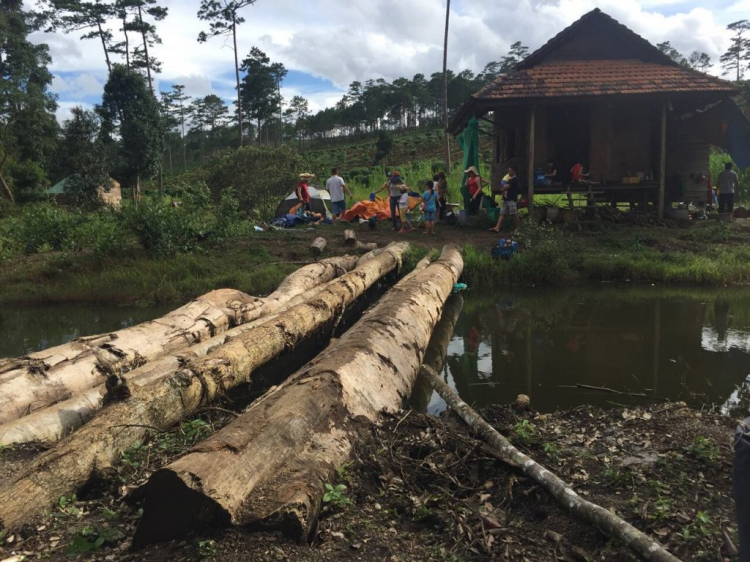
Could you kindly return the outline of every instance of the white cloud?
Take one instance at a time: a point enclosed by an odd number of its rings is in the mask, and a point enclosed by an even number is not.
[[[260,2],[243,10],[246,22],[239,27],[238,42],[240,59],[256,44],[274,60],[283,62],[289,69],[301,71],[331,81],[337,89],[345,89],[351,81],[382,77],[389,80],[418,73],[430,74],[441,69],[445,5],[443,0],[275,0]],[[653,43],[668,40],[687,56],[692,50],[705,51],[716,61],[729,44],[724,10],[695,7],[698,2],[674,0],[461,0],[455,2],[450,21],[449,67],[457,71],[469,68],[478,73],[490,60],[499,60],[514,41],[521,40],[533,50],[591,9],[597,6]],[[191,95],[206,95],[213,92],[228,100],[234,99],[233,52],[226,37],[213,38],[203,45],[197,42],[198,33],[209,26],[196,18],[199,0],[164,0],[170,11],[166,20],[157,25],[164,43],[153,48],[153,54],[163,62],[163,71],[158,80],[184,84]],[[52,71],[90,74],[77,83],[78,90],[87,92],[95,86],[91,78],[101,79],[106,69],[101,45],[95,40],[81,41],[74,35],[35,35],[35,40],[49,43],[53,59]],[[307,96],[315,107],[329,105],[341,96],[334,91]],[[67,79],[55,82],[62,99],[69,100],[76,90]],[[737,0],[728,10],[748,10],[748,0]],[[111,28],[118,35],[119,24]],[[670,16],[659,12],[663,8]]]
[[[93,109],[93,105],[88,103],[68,101],[62,101],[58,103],[58,108],[56,112],[56,116],[59,123],[63,123],[71,117],[73,107],[81,107],[84,109],[90,110]]]

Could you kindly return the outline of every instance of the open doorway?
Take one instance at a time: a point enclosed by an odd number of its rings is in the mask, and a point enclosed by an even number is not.
[[[548,110],[548,151],[549,157],[557,166],[559,181],[567,184],[570,180],[570,171],[575,163],[581,162],[588,170],[590,150],[590,124],[589,107],[584,105],[562,105],[558,106],[550,106]]]

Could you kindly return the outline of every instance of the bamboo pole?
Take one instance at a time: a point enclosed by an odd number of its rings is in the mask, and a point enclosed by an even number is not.
[[[491,426],[450,388],[435,371],[424,364],[421,372],[427,376],[437,392],[454,411],[477,433],[478,437],[487,443],[509,464],[519,467],[528,476],[541,485],[567,509],[586,521],[594,524],[610,536],[623,542],[649,562],[680,562],[678,558],[669,553],[663,546],[605,508],[581,498],[569,485],[535,461],[517,449],[504,437]]]
[[[528,160],[527,167],[528,183],[527,187],[528,191],[527,197],[528,201],[528,209],[529,217],[531,217],[534,209],[534,171],[535,149],[536,108],[532,106],[530,112],[529,121]]]
[[[660,133],[660,154],[658,200],[658,218],[663,220],[665,211],[665,199],[666,177],[666,144],[667,122],[667,110],[668,102],[664,101],[662,104]]]

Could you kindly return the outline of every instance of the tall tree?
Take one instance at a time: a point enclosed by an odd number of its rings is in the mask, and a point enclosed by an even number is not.
[[[157,99],[150,93],[142,75],[119,64],[115,64],[105,85],[101,105],[96,108],[102,119],[102,131],[108,141],[116,144],[118,153],[123,163],[123,182],[132,186],[136,195],[142,178],[153,178],[160,168],[164,146],[164,138]]]
[[[291,100],[288,107],[284,113],[285,117],[290,120],[293,125],[294,134],[301,146],[306,119],[309,115],[309,105],[308,100],[296,94]]]
[[[28,39],[28,34],[35,29],[31,24],[31,14],[23,11],[21,0],[0,0],[0,186],[6,197],[13,200],[13,193],[4,168],[12,160],[19,169],[19,177],[23,166],[39,169],[36,163],[43,161],[57,132],[57,125],[54,115],[56,107],[56,97],[48,91],[53,77],[46,66],[51,62],[46,44],[34,45]]]
[[[113,37],[107,26],[110,19],[117,16],[114,4],[106,0],[85,1],[77,0],[45,0],[43,5],[47,7],[48,24],[47,31],[55,31],[60,28],[66,33],[86,31],[80,39],[99,39],[102,45],[108,70],[111,71],[112,65],[110,58],[111,44]]]
[[[267,55],[257,47],[253,47],[250,53],[242,62],[241,69],[245,74],[240,86],[241,105],[247,112],[248,116],[256,120],[258,128],[258,140],[261,141],[261,127],[262,122],[272,118],[280,109],[281,97],[278,91],[277,76],[281,73],[286,74],[284,67],[279,63],[272,63]]]
[[[524,45],[521,41],[516,41],[511,46],[507,55],[502,58],[499,68],[500,72],[507,72],[511,70],[520,62],[528,56],[529,52],[529,48]]]
[[[170,92],[161,92],[161,103],[163,112],[169,115],[175,125],[173,126],[179,126],[183,161],[183,170],[187,170],[186,157],[185,128],[188,109],[185,104],[191,98],[184,93],[185,85],[174,84]]]
[[[202,0],[198,13],[198,18],[209,22],[209,32],[200,32],[198,42],[205,43],[210,37],[225,36],[231,36],[233,43],[237,96],[237,115],[239,127],[239,145],[243,146],[243,130],[242,107],[240,87],[240,70],[237,46],[237,26],[246,21],[239,14],[240,10],[254,3],[258,0]]]
[[[675,62],[683,66],[688,66],[689,62],[677,49],[672,46],[670,41],[666,41],[658,44],[656,46],[662,53],[666,55]]]
[[[734,32],[729,49],[720,57],[720,62],[724,71],[724,75],[735,73],[737,82],[741,80],[748,61],[750,58],[750,40],[745,35],[750,29],[750,21],[746,20],[739,20],[728,25],[727,29]]]
[[[442,97],[443,101],[442,105],[443,113],[444,139],[444,162],[446,174],[450,174],[450,169],[451,165],[450,158],[450,149],[448,133],[448,83],[447,66],[448,44],[449,30],[450,8],[450,0],[446,1],[446,14],[444,38],[443,67],[443,78]]]
[[[66,193],[71,200],[77,204],[96,205],[100,203],[98,191],[99,186],[109,189],[109,165],[106,151],[100,134],[101,130],[99,117],[95,112],[84,110],[80,107],[73,107],[71,114],[71,118],[64,123],[62,132],[64,149],[61,153],[62,166],[68,177],[65,186]]]
[[[706,52],[693,51],[690,55],[688,59],[688,66],[692,69],[707,73],[711,66],[712,65],[710,56]]]

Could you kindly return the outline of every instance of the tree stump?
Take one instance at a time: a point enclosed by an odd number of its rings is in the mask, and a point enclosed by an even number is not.
[[[351,247],[356,246],[357,243],[355,231],[350,229],[344,230],[344,244]]]
[[[317,237],[310,246],[310,250],[313,256],[317,258],[321,255],[327,246],[327,242],[325,238]]]

